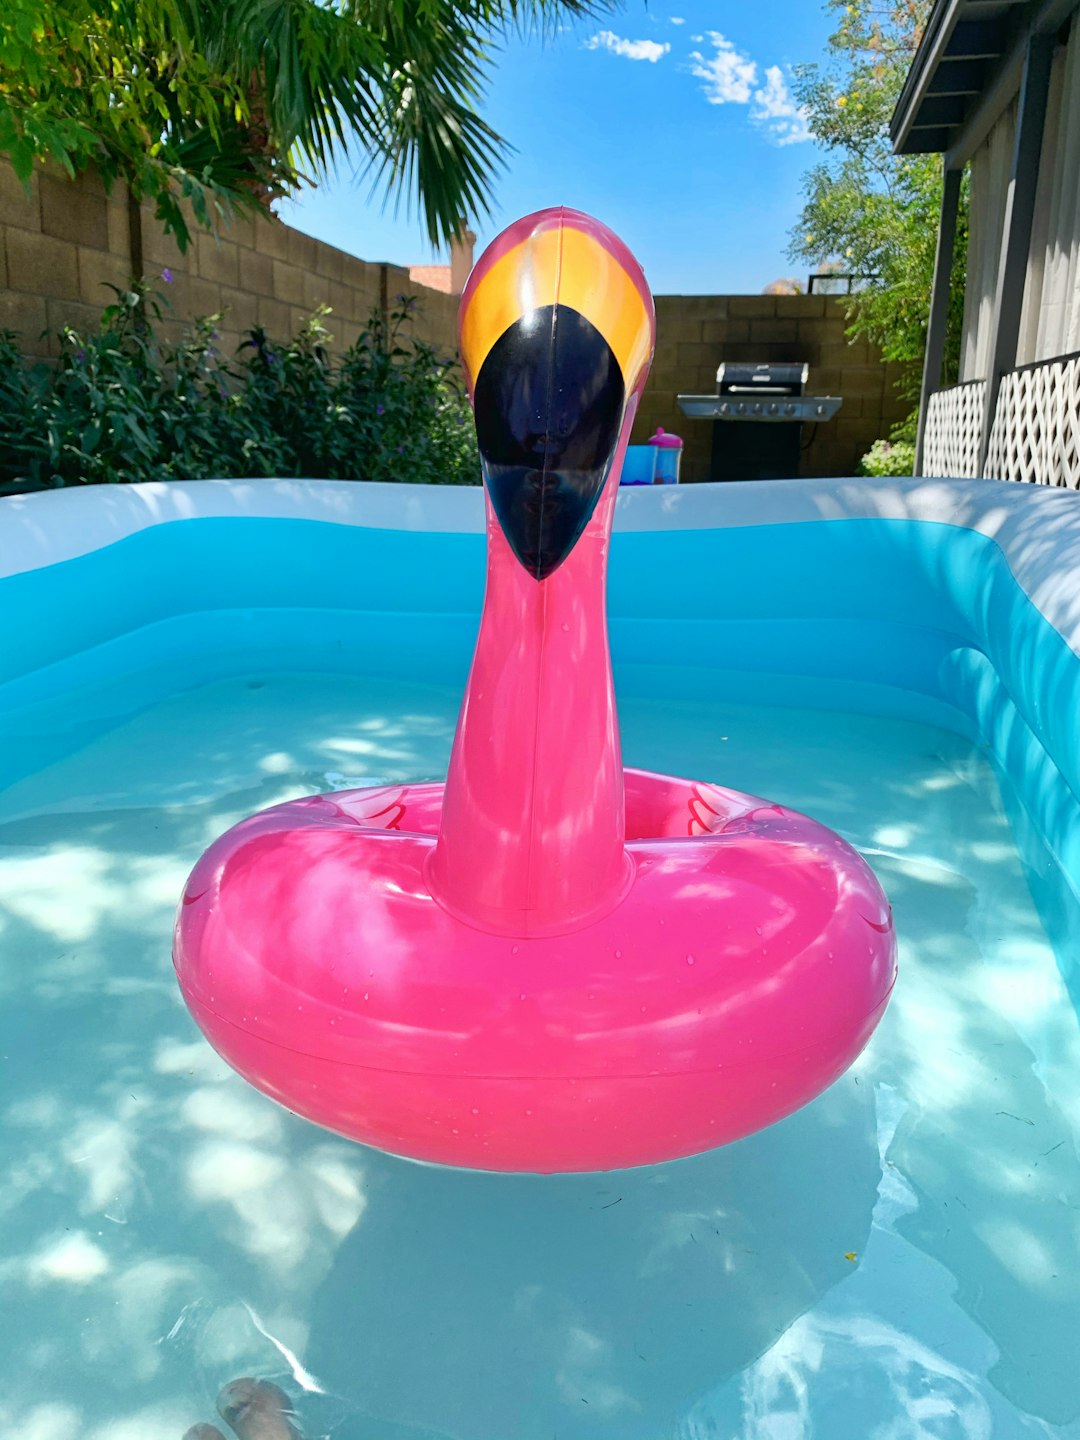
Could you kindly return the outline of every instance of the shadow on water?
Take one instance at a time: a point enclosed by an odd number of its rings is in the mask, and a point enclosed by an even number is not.
[[[844,1255],[864,1249],[876,1197],[879,1168],[870,1092],[842,1084],[796,1119],[713,1154],[662,1167],[587,1176],[507,1177],[431,1169],[380,1157],[368,1159],[365,1218],[345,1241],[312,1304],[310,1353],[323,1381],[353,1400],[371,1420],[392,1420],[425,1435],[465,1435],[480,1440],[616,1433],[629,1438],[671,1434],[679,1417],[712,1387],[751,1363],[853,1268]]]
[[[887,1436],[899,1439],[1080,1435],[1080,1182],[1077,1024],[1032,907],[990,769],[966,741],[916,724],[660,698],[623,706],[626,761],[736,784],[813,812],[865,850],[891,894],[901,941],[901,982],[883,1025],[853,1071],[810,1108],[730,1149],[658,1169],[585,1177],[496,1177],[440,1171],[373,1154],[289,1117],[232,1075],[197,1036],[177,994],[166,947],[176,898],[191,862],[227,823],[287,795],[361,779],[437,774],[445,766],[457,695],[272,677],[255,690],[246,679],[178,698],[56,762],[0,798],[0,1291],[4,1298],[0,1433],[36,1440],[177,1440],[236,1374],[270,1374],[294,1394],[309,1434],[353,1440],[607,1435],[678,1440]]]

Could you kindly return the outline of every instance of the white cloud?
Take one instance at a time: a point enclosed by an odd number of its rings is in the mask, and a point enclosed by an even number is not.
[[[611,53],[633,61],[645,61],[655,63],[671,50],[670,44],[647,40],[632,40],[619,37],[614,32],[606,30],[598,33],[585,42],[585,48],[592,50],[605,49]]]
[[[793,99],[784,72],[779,65],[765,67],[763,83],[759,83],[758,63],[738,49],[721,33],[713,31],[708,34],[715,53],[710,58],[697,51],[691,53],[691,73],[705,82],[702,88],[709,103],[748,105],[750,119],[765,132],[774,143],[782,146],[812,139],[805,114]]]
[[[684,17],[673,16],[669,18],[670,23],[674,25],[682,25],[686,23]]]
[[[697,51],[692,53],[692,73],[705,81],[704,91],[710,104],[748,104],[757,76],[757,64],[747,56],[735,49],[734,45],[721,32],[708,32],[716,53],[710,60]]]
[[[754,91],[751,117],[763,125],[779,146],[806,141],[812,138],[805,114],[793,100],[781,67],[773,65],[765,70],[765,85]]]

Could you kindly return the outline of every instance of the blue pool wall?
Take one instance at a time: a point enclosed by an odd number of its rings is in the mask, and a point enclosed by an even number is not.
[[[635,489],[620,496],[608,585],[612,651],[619,693],[676,693],[692,674],[695,695],[863,712],[926,721],[964,734],[983,747],[1002,773],[1031,883],[1074,995],[1080,985],[1080,495],[989,481],[791,481]],[[466,675],[484,588],[483,497],[475,490],[314,482],[206,483],[57,493],[0,501],[0,589],[8,622],[0,636],[0,784],[45,764],[74,726],[91,734],[177,690],[235,673],[255,656],[277,668],[383,673],[458,684]]]

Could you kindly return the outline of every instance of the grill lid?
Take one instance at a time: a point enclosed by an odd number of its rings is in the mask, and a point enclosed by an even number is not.
[[[807,380],[809,366],[804,362],[776,362],[754,363],[722,362],[716,372],[717,394],[759,393],[790,396],[801,394]]]

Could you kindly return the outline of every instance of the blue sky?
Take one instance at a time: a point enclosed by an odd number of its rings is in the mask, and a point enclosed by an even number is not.
[[[790,97],[791,66],[822,57],[832,23],[819,0],[760,0],[756,3],[628,0],[621,11],[599,22],[578,23],[549,40],[511,38],[496,57],[484,115],[516,149],[496,185],[493,218],[477,224],[478,251],[508,223],[533,210],[562,202],[592,213],[616,230],[640,259],[655,293],[756,293],[778,276],[802,273],[784,253],[800,207],[801,179],[818,154]],[[417,264],[436,260],[416,218],[394,212],[343,164],[336,178],[280,209],[286,222],[365,259]]]

